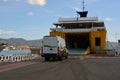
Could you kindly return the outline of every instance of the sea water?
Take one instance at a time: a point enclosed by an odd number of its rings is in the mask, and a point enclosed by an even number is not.
[[[31,53],[31,51],[29,50],[4,50],[0,52],[0,56],[3,56],[1,55],[6,56],[14,54],[24,54]]]
[[[31,53],[31,50],[4,50],[0,52],[0,56],[4,55],[5,56],[11,55],[14,54],[24,54]],[[86,49],[68,49],[68,53],[71,54],[84,54],[84,53]]]

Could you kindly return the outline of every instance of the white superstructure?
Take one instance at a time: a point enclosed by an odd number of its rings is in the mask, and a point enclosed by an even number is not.
[[[99,17],[81,17],[79,18],[59,18],[58,22],[56,22],[53,24],[57,27],[56,28],[52,28],[50,29],[51,31],[66,32],[88,32],[100,30],[106,30],[105,25],[104,27],[104,22],[103,21],[99,21],[98,18]]]

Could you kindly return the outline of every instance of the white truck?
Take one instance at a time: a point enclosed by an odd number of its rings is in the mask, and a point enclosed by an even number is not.
[[[52,58],[53,59],[57,59],[62,60],[62,57],[65,57],[67,60],[68,56],[68,51],[66,47],[66,44],[64,39],[58,36],[44,36],[43,38],[41,52],[41,56],[45,58],[46,61],[50,60]]]

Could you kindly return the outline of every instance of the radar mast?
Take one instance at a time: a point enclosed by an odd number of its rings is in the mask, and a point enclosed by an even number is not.
[[[85,0],[82,1],[83,7],[83,11],[81,12],[77,11],[77,14],[79,14],[81,18],[82,17],[87,17],[88,11],[85,11]]]
[[[83,0],[82,4],[83,2],[83,11],[84,13],[85,5],[85,1]]]

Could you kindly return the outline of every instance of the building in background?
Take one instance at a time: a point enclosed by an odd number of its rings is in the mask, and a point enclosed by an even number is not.
[[[30,46],[26,45],[20,45],[22,46],[18,46],[17,49],[24,50],[22,49],[26,49],[30,50]]]

